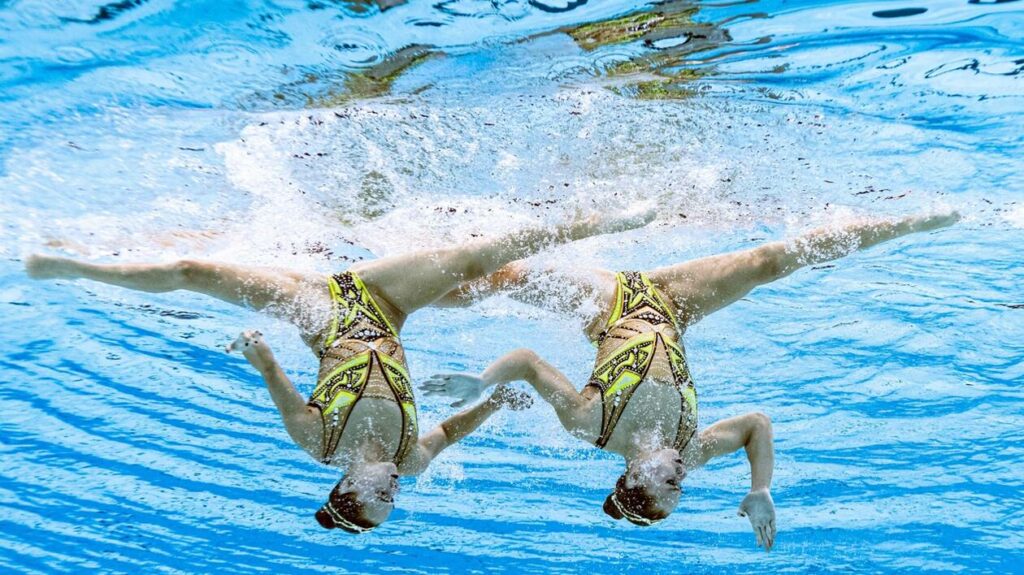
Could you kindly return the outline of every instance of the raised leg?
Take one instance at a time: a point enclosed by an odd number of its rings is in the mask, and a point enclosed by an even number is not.
[[[494,272],[511,261],[529,256],[549,245],[566,242],[602,233],[606,233],[639,227],[654,219],[651,211],[629,216],[613,218],[593,218],[550,229],[540,228],[524,230],[504,237],[447,249],[417,252],[358,264],[352,268],[370,288],[379,294],[400,312],[407,315],[418,309],[430,305],[464,283]]]
[[[565,270],[554,268],[532,268],[523,260],[508,263],[494,273],[471,282],[464,283],[435,302],[437,307],[465,307],[494,295],[502,293],[514,299],[555,313],[572,314],[582,319],[585,332],[592,340],[600,330],[600,321],[609,315],[615,292],[615,274],[606,270],[596,269]]]
[[[773,242],[751,249],[711,256],[653,270],[647,273],[648,277],[676,307],[679,320],[685,325],[695,323],[705,316],[742,298],[757,286],[782,278],[805,266],[834,260],[852,253],[907,234],[934,230],[951,225],[960,219],[956,211],[936,214],[907,217],[895,220],[881,219],[866,220],[836,228],[820,228],[790,240]]]
[[[305,338],[319,330],[330,309],[329,295],[322,278],[284,270],[188,260],[159,264],[93,264],[66,258],[32,254],[26,261],[26,270],[29,276],[36,279],[87,279],[151,293],[185,290],[205,294],[234,305],[245,307],[293,322],[301,328]]]

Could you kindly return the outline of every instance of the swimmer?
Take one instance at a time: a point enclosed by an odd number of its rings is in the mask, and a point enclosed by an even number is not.
[[[257,310],[294,323],[320,362],[317,384],[309,400],[301,396],[279,365],[264,337],[257,331],[245,331],[226,350],[239,351],[261,374],[290,437],[315,460],[346,470],[315,517],[322,526],[358,533],[369,531],[385,521],[393,510],[399,475],[419,475],[441,451],[469,434],[500,408],[522,409],[530,398],[501,388],[484,403],[456,414],[420,438],[418,433],[416,405],[399,332],[409,314],[429,305],[464,282],[479,278],[518,258],[527,257],[548,245],[639,227],[653,220],[653,211],[614,217],[589,217],[550,229],[535,228],[454,248],[418,252],[357,263],[348,270],[327,278],[292,271],[188,260],[162,264],[93,264],[62,257],[33,255],[26,259],[27,274],[34,279],[87,279],[152,293],[186,290],[205,294],[232,304]]]
[[[792,240],[773,242],[751,249],[708,257],[645,272],[612,272],[600,270],[565,276],[549,269],[540,273],[572,296],[560,303],[532,288],[531,272],[523,262],[512,262],[492,275],[464,285],[441,300],[440,305],[463,306],[499,291],[510,290],[512,297],[560,311],[574,307],[588,318],[584,333],[598,347],[595,367],[587,385],[579,393],[567,377],[528,348],[502,356],[481,374],[438,374],[421,386],[426,395],[456,397],[455,406],[465,405],[491,386],[522,380],[528,382],[554,409],[563,427],[577,438],[624,457],[627,467],[603,505],[607,515],[639,525],[652,525],[666,518],[678,506],[684,477],[710,460],[745,448],[751,469],[751,486],[737,513],[749,519],[758,545],[770,551],[776,538],[775,508],[770,492],[774,462],[772,424],[763,413],[750,413],[722,420],[697,434],[697,398],[680,337],[686,327],[747,295],[753,288],[782,278],[802,267],[828,261],[906,234],[938,229],[955,223],[960,217],[954,212],[889,221],[865,221],[837,229],[819,229]]]

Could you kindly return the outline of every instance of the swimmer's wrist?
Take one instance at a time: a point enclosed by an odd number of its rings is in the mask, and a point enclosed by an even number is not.
[[[500,411],[505,405],[505,403],[498,391],[496,391],[489,396],[483,403],[486,408],[495,411]]]
[[[263,345],[262,349],[258,348],[248,351],[245,355],[246,359],[259,371],[264,374],[278,370],[278,365],[272,351]]]
[[[260,363],[253,362],[253,365],[261,374],[266,375],[278,372],[278,366],[276,362],[272,360],[268,362],[264,361],[258,362]]]

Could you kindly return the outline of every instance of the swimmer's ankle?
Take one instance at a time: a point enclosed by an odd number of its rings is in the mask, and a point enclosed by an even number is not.
[[[57,279],[73,277],[70,268],[75,262],[66,258],[36,254],[31,254],[25,260],[25,269],[27,274],[30,278],[39,280],[48,279]]]

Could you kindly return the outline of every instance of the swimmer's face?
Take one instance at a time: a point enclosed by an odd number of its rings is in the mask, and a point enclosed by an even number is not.
[[[632,489],[640,486],[648,496],[654,501],[655,507],[667,515],[674,511],[679,502],[681,493],[681,485],[686,476],[686,470],[679,451],[671,448],[665,448],[650,453],[633,461],[626,475],[626,487]]]
[[[380,524],[387,520],[394,508],[394,498],[399,490],[397,466],[391,462],[361,464],[352,467],[341,483],[340,488],[342,492],[349,492],[353,494],[360,505],[365,519],[375,524]]]

